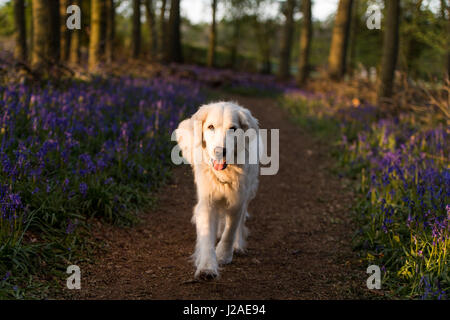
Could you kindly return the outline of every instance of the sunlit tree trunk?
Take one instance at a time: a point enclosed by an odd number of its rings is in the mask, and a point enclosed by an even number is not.
[[[385,0],[385,26],[381,67],[381,73],[379,81],[378,94],[379,102],[383,102],[384,98],[390,98],[393,93],[394,79],[397,60],[398,52],[399,30],[400,4],[398,0]]]
[[[312,33],[312,25],[311,0],[303,0],[302,5],[303,21],[301,30],[300,41],[299,59],[298,66],[297,83],[299,86],[303,86],[309,76],[309,59],[311,43]]]
[[[340,0],[336,17],[333,29],[330,52],[328,62],[329,74],[331,78],[338,80],[342,78],[346,70],[346,56],[349,39],[349,31],[350,27],[352,6],[353,0]]]
[[[141,15],[140,6],[141,3],[140,0],[133,0],[133,11],[132,22],[133,20],[132,27],[132,54],[133,58],[138,58],[140,54],[141,44],[141,24],[140,19]]]
[[[102,0],[91,0],[90,31],[89,45],[89,49],[88,68],[90,72],[94,72],[98,71],[99,66],[101,57],[100,53],[101,37],[101,26]]]
[[[33,0],[32,3],[33,40],[31,60],[31,64],[32,68],[39,72],[45,71],[45,69],[48,64],[48,60],[47,53],[49,49],[49,35],[50,23],[49,18],[50,12],[47,0]]]
[[[166,12],[166,6],[167,2],[166,0],[162,0],[161,2],[161,6],[159,20],[159,42],[158,40],[159,46],[159,56],[160,60],[163,60],[166,55],[167,47],[167,30],[165,14]]]
[[[169,20],[168,27],[168,34],[167,55],[165,61],[168,62],[175,62],[179,63],[182,62],[182,49],[181,45],[180,22],[180,0],[171,0],[171,4]]]
[[[294,21],[293,17],[295,6],[295,0],[288,0],[286,4],[285,13],[286,20],[283,29],[282,41],[281,45],[280,54],[280,61],[278,75],[279,79],[285,79],[289,77],[290,73],[290,66],[291,54],[292,42],[294,27]]]
[[[70,38],[69,61],[72,64],[78,64],[80,61],[81,42],[81,38],[82,30],[76,29],[72,29],[74,30],[70,30]],[[73,4],[80,6],[80,1],[82,0],[78,0],[73,2]]]
[[[155,21],[155,13],[154,9],[153,0],[145,0],[146,14],[146,18],[149,30],[149,40],[150,52],[150,56],[152,60],[156,57],[158,48],[157,45],[158,45],[156,28]]]
[[[115,27],[115,7],[114,0],[106,0],[106,29],[107,27],[106,33],[105,56],[106,62],[111,63],[114,59],[114,49]]]
[[[207,63],[208,66],[211,67],[215,66],[216,46],[216,18],[217,0],[212,0],[212,21],[210,29],[209,40],[209,45]]]
[[[14,35],[15,41],[15,46],[14,55],[16,59],[23,61],[27,61],[27,54],[26,31],[25,7],[25,0],[14,0],[14,15],[15,31]]]

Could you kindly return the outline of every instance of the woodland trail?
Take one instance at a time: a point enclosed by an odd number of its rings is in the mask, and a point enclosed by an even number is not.
[[[193,281],[194,268],[188,257],[193,253],[195,242],[195,227],[190,223],[193,207],[196,202],[195,187],[190,167],[186,165],[175,168],[171,182],[159,191],[157,208],[140,216],[142,222],[133,228],[120,228],[105,224],[95,227],[94,236],[106,245],[94,258],[95,263],[82,265],[82,290],[64,291],[65,298],[80,299],[349,299],[366,298],[369,294],[365,286],[367,276],[365,269],[351,249],[351,238],[355,227],[351,225],[349,208],[353,199],[352,193],[343,186],[344,182],[329,171],[334,162],[325,143],[319,141],[290,121],[288,113],[280,108],[275,99],[232,95],[225,95],[225,98],[233,100],[250,109],[255,117],[259,118],[261,128],[280,128],[280,168],[277,176],[260,176],[260,185],[257,197],[251,203],[249,209],[251,217],[247,222],[250,231],[247,255],[235,255],[232,263],[222,268],[220,278],[213,281]]]

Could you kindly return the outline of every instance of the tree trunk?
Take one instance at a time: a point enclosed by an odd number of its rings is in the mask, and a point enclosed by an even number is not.
[[[171,4],[169,20],[168,29],[168,38],[167,55],[165,61],[168,62],[174,62],[181,63],[183,59],[182,58],[181,36],[180,31],[180,0],[171,0]]]
[[[312,32],[312,25],[311,0],[303,0],[302,7],[303,16],[303,20],[300,38],[300,44],[299,59],[298,68],[297,83],[299,86],[303,86],[309,76],[309,57],[311,44]]]
[[[378,99],[381,104],[384,98],[390,98],[393,93],[394,79],[397,60],[398,52],[399,30],[400,5],[399,1],[387,0],[385,2],[386,9],[385,16],[385,23],[386,25],[384,33],[383,50],[382,54],[381,71],[378,90]]]
[[[82,30],[76,29],[72,29],[74,30],[70,30],[70,37],[69,62],[74,65],[79,63],[80,61],[81,45],[81,38]],[[80,0],[76,0],[78,1],[74,1],[74,4],[80,6]]]
[[[447,34],[446,32],[447,39],[446,44],[447,42],[447,80],[450,80],[450,6],[447,5]]]
[[[441,0],[440,3],[441,17],[444,22],[444,26],[446,24],[447,31],[446,36],[446,53],[444,59],[444,63],[446,67],[446,71],[444,73],[444,80],[450,80],[450,6],[446,4],[446,0]],[[447,14],[447,19],[446,16],[446,12]]]
[[[287,79],[290,75],[290,64],[291,56],[292,40],[294,28],[294,21],[293,17],[295,6],[295,0],[288,0],[286,6],[285,14],[286,20],[284,25],[283,30],[282,42],[280,52],[280,60],[278,76],[281,79]]]
[[[241,22],[238,18],[233,24],[233,33],[231,46],[230,55],[230,65],[231,69],[236,67],[238,52],[239,41],[240,31],[240,26]]]
[[[90,72],[94,72],[98,71],[99,66],[101,57],[100,53],[101,37],[101,26],[102,0],[91,0],[90,30],[89,45],[89,51],[88,68]]]
[[[26,31],[25,7],[25,0],[14,0],[14,13],[15,31],[14,35],[15,41],[15,45],[14,56],[15,58],[24,62],[27,60],[27,54]]]
[[[212,0],[212,21],[210,29],[209,40],[209,46],[207,64],[210,68],[211,67],[215,66],[216,46],[216,18],[217,0]]]
[[[333,30],[332,37],[331,47],[328,62],[329,73],[330,77],[336,80],[340,80],[346,72],[346,57],[349,35],[349,30],[351,19],[352,4],[354,0],[340,0]]]
[[[111,63],[114,59],[114,49],[115,27],[115,7],[114,0],[106,0],[106,29],[107,27],[106,33],[105,56],[107,63]]]
[[[167,2],[166,0],[162,0],[161,3],[160,15],[159,20],[159,42],[158,40],[159,46],[159,59],[162,60],[165,58],[167,49],[167,34],[165,12],[166,14],[166,6]]]
[[[104,0],[102,1],[101,2],[101,22],[100,24],[101,28],[100,35],[101,33],[100,40],[100,54],[102,57],[105,56],[106,51],[107,35],[108,29],[107,31],[108,25],[108,0]]]
[[[31,62],[32,68],[39,72],[43,72],[48,65],[48,59],[47,55],[49,48],[49,37],[50,23],[49,19],[50,11],[48,5],[49,4],[47,0],[32,0],[32,10],[33,32],[33,40]]]
[[[351,28],[350,49],[348,61],[348,68],[349,73],[353,76],[357,66],[356,63],[356,46],[359,28],[358,22],[359,18],[358,13],[359,15],[359,6],[361,2],[362,1],[354,0],[353,6],[352,9]]]
[[[155,15],[153,3],[153,0],[147,0],[145,1],[146,13],[146,19],[148,24],[149,32],[149,34],[150,56],[153,61],[155,57],[156,57],[158,48],[157,39],[157,34],[155,24]]]
[[[48,18],[50,22],[50,29],[48,34],[49,40],[49,46],[48,57],[53,61],[51,62],[57,63],[60,59],[60,52],[61,48],[60,43],[60,0],[48,0],[50,14]]]
[[[66,23],[67,13],[66,11],[68,6],[71,5],[71,1],[67,0],[60,0],[60,38],[61,56],[61,60],[63,61],[67,61],[69,57],[70,47],[71,34],[70,33],[71,31],[67,28]]]
[[[141,4],[140,0],[133,0],[133,11],[132,22],[133,20],[132,27],[132,57],[134,58],[138,58],[140,54],[141,44],[141,29],[140,16],[141,18],[140,5]]]

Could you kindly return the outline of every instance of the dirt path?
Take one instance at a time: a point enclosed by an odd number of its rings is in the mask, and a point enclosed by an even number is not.
[[[362,298],[369,293],[364,289],[366,274],[349,247],[353,229],[350,225],[348,209],[352,200],[352,195],[344,189],[340,180],[328,171],[332,162],[326,148],[291,122],[288,115],[277,106],[275,99],[232,96],[233,100],[250,109],[260,121],[261,128],[280,128],[280,170],[276,176],[261,176],[258,194],[250,205],[249,211],[252,217],[247,223],[250,230],[247,255],[234,256],[232,264],[224,267],[218,280],[207,282],[193,281],[194,268],[189,259],[195,244],[195,230],[190,220],[196,200],[193,178],[188,165],[175,169],[173,182],[160,191],[158,209],[143,216],[141,224],[134,228],[122,229],[103,224],[95,233],[96,237],[105,241],[107,251],[98,255],[95,264],[82,266],[82,290],[75,292],[66,290],[67,297],[79,299],[329,299]]]

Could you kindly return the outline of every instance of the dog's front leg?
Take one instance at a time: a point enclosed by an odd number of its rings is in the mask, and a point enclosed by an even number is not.
[[[194,220],[196,225],[197,237],[195,256],[196,271],[195,276],[197,279],[198,277],[208,279],[215,278],[218,274],[218,265],[215,250],[215,242],[217,230],[217,221],[218,217],[217,210],[214,208],[206,201],[201,200],[195,208],[194,215]]]
[[[224,231],[222,237],[217,246],[216,251],[217,259],[220,264],[226,264],[231,263],[233,256],[233,244],[235,241],[237,230],[238,229],[242,214],[245,214],[241,208],[235,211],[227,212],[226,217],[226,223]]]

